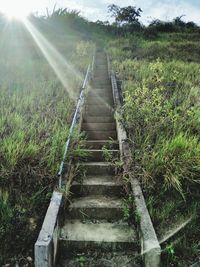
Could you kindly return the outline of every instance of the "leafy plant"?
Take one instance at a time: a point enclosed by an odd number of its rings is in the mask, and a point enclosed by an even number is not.
[[[76,260],[78,264],[80,267],[84,267],[85,265],[86,259],[84,255],[80,255]]]

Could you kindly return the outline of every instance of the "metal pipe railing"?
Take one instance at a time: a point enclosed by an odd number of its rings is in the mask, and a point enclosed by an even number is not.
[[[59,228],[59,214],[61,209],[63,197],[63,193],[61,192],[54,191],[44,220],[43,225],[37,240],[35,244],[34,252],[35,256],[35,267],[54,267],[55,265],[56,258],[58,246],[59,234],[58,236]],[[82,85],[81,90],[76,107],[69,132],[67,140],[65,146],[63,157],[58,174],[59,178],[59,188],[62,189],[62,175],[64,171],[64,166],[69,148],[71,139],[73,132],[75,126],[78,120],[81,107],[84,101],[84,92],[91,78],[91,69],[90,64],[87,69],[86,75]]]
[[[82,85],[81,90],[76,107],[76,109],[73,118],[71,126],[69,132],[67,140],[65,146],[65,148],[62,161],[60,165],[59,172],[58,171],[59,183],[59,188],[62,188],[62,175],[64,170],[64,166],[69,148],[73,131],[76,124],[78,120],[79,115],[81,106],[82,106],[84,98],[84,92],[87,85],[90,80],[91,76],[91,66],[90,63],[87,69],[86,75]]]
[[[95,52],[93,57],[91,71],[92,75],[92,79],[94,79],[94,74],[95,60],[95,54],[96,54]]]

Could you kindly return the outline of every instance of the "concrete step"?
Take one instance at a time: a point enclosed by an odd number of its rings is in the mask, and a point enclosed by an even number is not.
[[[103,117],[97,116],[89,116],[85,114],[83,114],[83,122],[88,123],[113,123],[114,121],[114,117],[112,116],[101,116]]]
[[[100,63],[97,65],[96,66],[94,69],[94,72],[99,71],[103,71],[107,73],[108,75],[108,66],[106,62],[106,64],[102,62],[103,63]]]
[[[116,131],[87,131],[86,134],[87,139],[90,140],[102,140],[111,139],[115,140],[117,139],[117,135]]]
[[[96,65],[95,70],[104,69],[108,69],[108,65],[107,62],[103,61],[104,62],[96,62]]]
[[[99,75],[94,75],[93,78],[93,83],[110,83],[111,82],[109,76],[108,75],[100,74],[102,75],[97,74]]]
[[[104,76],[107,78],[109,78],[109,73],[108,75],[107,67],[105,68],[103,68],[99,67],[101,68],[96,68],[94,72],[94,76],[97,77],[106,75]]]
[[[95,104],[105,104],[109,105],[113,107],[114,102],[113,99],[112,95],[103,97],[95,96],[91,96],[87,97],[86,101],[86,105]]]
[[[98,104],[94,105],[94,104],[92,105],[86,105],[84,108],[84,113],[89,115],[90,116],[108,116],[113,114],[114,110],[111,106],[104,104]]]
[[[115,176],[102,175],[94,176],[88,176],[78,179],[75,181],[73,183],[70,190],[74,195],[78,196],[99,195],[114,196],[118,197],[124,193],[123,190],[123,185],[121,181]]]
[[[120,150],[111,150],[107,149],[105,154],[105,152],[102,151],[104,150],[98,149],[85,149],[84,152],[88,155],[86,161],[93,162],[105,161],[108,160],[107,158],[108,156],[110,161],[111,159],[115,160],[113,159],[118,159],[120,154],[119,151]]]
[[[113,99],[113,95],[112,88],[109,84],[109,86],[96,86],[92,87],[92,89],[88,92],[88,96],[103,97],[112,97]]]
[[[107,66],[99,65],[94,71],[94,75],[103,74],[107,75],[108,77],[108,70]]]
[[[86,162],[84,163],[80,163],[80,165],[84,170],[86,173],[86,175],[111,175],[115,174],[115,168],[111,163],[107,162]]]
[[[97,80],[95,79],[100,80],[104,80],[102,81],[106,80],[108,81],[109,80],[110,82],[110,78],[107,71],[105,70],[97,70],[94,72],[93,79],[93,80]]]
[[[112,90],[110,86],[108,87],[103,86],[102,88],[95,88],[89,91],[88,96],[89,97],[100,97],[105,98],[103,97],[107,98],[106,97],[110,98],[111,97],[113,98]]]
[[[116,129],[116,124],[114,123],[100,123],[96,122],[98,123],[83,123],[81,128],[82,128],[83,131],[92,131],[90,130],[94,131],[96,130],[103,131],[115,131]]]
[[[101,95],[102,94],[104,93],[103,97],[104,96],[113,97],[112,87],[109,85],[97,85],[99,86],[94,86],[92,90],[93,91],[95,92],[89,95],[98,95],[99,91]],[[101,89],[101,93],[100,91]]]
[[[78,220],[67,220],[64,226],[61,230],[60,241],[59,243],[60,247],[60,254],[65,255],[75,252],[81,252],[94,251],[98,249],[102,251],[112,251],[133,250],[137,248],[137,239],[136,232],[133,226],[129,226],[127,223],[122,224],[112,223],[97,223],[95,224],[91,222],[83,223]],[[119,267],[125,267],[124,265]]]
[[[108,249],[108,251],[103,251],[102,253],[100,247],[98,251],[98,249],[94,251],[80,252],[80,251],[76,253],[75,252],[71,255],[68,254],[66,259],[65,257],[61,263],[60,261],[58,267],[80,267],[80,263],[78,266],[77,263],[77,259],[80,259],[81,255],[84,259],[84,265],[82,266],[89,267],[139,267],[143,266],[141,262],[143,261],[138,256],[138,252],[139,250],[131,248],[131,249],[126,248],[125,251],[111,251],[114,249]],[[66,251],[63,253],[66,254]],[[105,245],[105,243],[102,244]]]
[[[88,149],[102,149],[102,147],[105,147],[111,149],[115,149],[119,150],[119,144],[116,140],[116,142],[113,142],[109,140],[89,140],[85,142],[85,147]]]
[[[100,220],[119,220],[123,219],[123,202],[121,198],[101,195],[89,195],[91,196],[82,197],[73,199],[71,204],[69,205],[67,214],[67,218],[73,219]]]
[[[104,81],[106,82],[102,81],[93,81],[91,84],[92,87],[95,88],[99,88],[106,87],[111,89],[112,88],[111,83],[112,82],[108,82]]]
[[[111,80],[108,75],[107,73],[107,75],[101,72],[100,74],[100,72],[98,73],[93,74],[95,75],[92,81],[92,84],[107,84],[111,85]]]
[[[97,69],[95,73],[94,71],[93,79],[97,80],[106,81],[110,81],[110,78],[107,70],[105,70],[101,71],[103,70],[97,71]]]

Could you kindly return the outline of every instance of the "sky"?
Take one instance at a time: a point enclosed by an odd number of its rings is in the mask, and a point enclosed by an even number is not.
[[[50,11],[53,10],[54,5],[56,4],[58,8],[61,7],[66,7],[72,9],[80,10],[82,15],[90,20],[94,21],[99,20],[105,21],[110,19],[107,12],[107,6],[111,4],[115,4],[121,6],[134,5],[132,6],[140,7],[143,11],[142,15],[141,20],[144,24],[147,24],[154,19],[170,20],[178,16],[185,15],[184,20],[187,21],[193,21],[200,25],[200,0],[0,0],[0,11],[7,8],[11,8],[12,6],[23,9],[24,12],[31,11],[36,12],[37,10],[40,14],[44,14],[47,7]]]

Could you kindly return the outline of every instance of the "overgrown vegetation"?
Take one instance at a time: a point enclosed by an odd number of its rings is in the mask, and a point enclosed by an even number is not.
[[[60,67],[66,70],[60,73],[65,81],[64,85],[57,77],[52,68],[36,45],[33,39],[21,23],[17,22],[10,22],[1,26],[0,91],[0,183],[1,190],[0,195],[0,266],[4,263],[13,263],[19,260],[19,264],[30,263],[26,258],[32,256],[33,246],[39,232],[53,187],[58,183],[56,175],[63,153],[63,149],[78,94],[87,66],[90,61],[94,48],[93,43],[80,37],[78,33],[62,29],[60,33],[52,34],[56,21],[56,13],[46,19],[32,18],[32,23],[45,37],[54,47],[66,62],[67,68],[62,61]],[[55,20],[53,24],[49,23],[48,20]],[[50,60],[53,55],[49,54]],[[46,44],[41,40],[42,45]]]
[[[199,217],[200,149],[199,135],[200,131],[200,122],[199,118],[200,110],[200,83],[199,76],[200,72],[197,39],[189,42],[183,39],[192,40],[193,36],[197,37],[196,33],[184,33],[161,34],[153,41],[148,41],[144,35],[133,35],[126,38],[119,38],[110,42],[107,48],[113,59],[112,64],[120,80],[123,80],[122,92],[124,99],[122,114],[124,124],[129,134],[130,141],[133,142],[133,155],[135,170],[135,174],[141,180],[152,219],[158,234],[163,242],[163,266],[186,266],[199,256],[199,242],[200,234],[198,224]],[[185,225],[185,221],[189,223],[180,236],[172,238],[167,242],[167,235],[176,231],[178,227]]]

